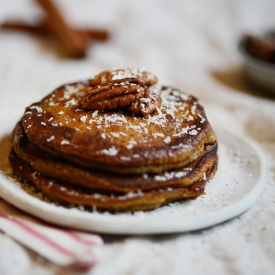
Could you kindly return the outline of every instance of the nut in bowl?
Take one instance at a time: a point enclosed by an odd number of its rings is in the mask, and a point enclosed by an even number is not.
[[[245,77],[249,84],[254,87],[259,91],[271,95],[275,95],[275,32],[273,31],[261,36],[255,36],[247,35],[242,38],[239,45],[239,48],[243,58],[244,66],[244,71]]]

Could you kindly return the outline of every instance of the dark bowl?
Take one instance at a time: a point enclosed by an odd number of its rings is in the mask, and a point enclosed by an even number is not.
[[[246,41],[246,37],[243,37],[240,41],[239,45],[239,49],[241,53],[243,61],[243,65],[244,73],[246,80],[252,85],[260,91],[275,95],[275,64],[261,59],[254,56],[247,52],[245,45]],[[265,34],[259,38],[266,38],[267,36],[271,36],[275,38],[275,31]]]

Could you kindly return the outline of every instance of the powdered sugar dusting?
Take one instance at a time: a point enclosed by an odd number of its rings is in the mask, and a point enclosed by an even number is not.
[[[125,68],[127,69],[123,69],[113,70],[112,72],[112,76],[113,74],[112,80],[118,80],[126,78],[129,78],[142,77],[142,72],[146,71],[145,70],[141,68],[135,69]]]
[[[104,149],[101,151],[102,153],[110,156],[114,156],[118,154],[118,149],[117,149],[113,146],[113,147],[108,148],[110,149]]]

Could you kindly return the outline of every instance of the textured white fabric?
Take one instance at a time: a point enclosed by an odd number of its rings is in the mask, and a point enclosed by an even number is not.
[[[255,140],[262,150],[267,162],[267,181],[264,191],[254,206],[241,216],[217,226],[196,232],[164,236],[122,237],[106,237],[102,261],[88,272],[93,275],[148,274],[227,274],[275,274],[275,220],[275,99],[263,97],[260,90],[256,93],[248,88],[243,81],[241,69],[241,60],[237,46],[241,34],[249,32],[254,33],[269,30],[275,26],[275,2],[271,0],[187,0],[183,1],[171,0],[150,1],[146,0],[133,1],[125,0],[108,1],[104,0],[58,0],[57,2],[73,24],[80,26],[106,27],[113,34],[108,42],[100,43],[95,42],[89,46],[87,58],[82,60],[72,60],[62,57],[57,43],[51,40],[13,32],[0,32],[0,73],[1,93],[0,108],[1,112],[0,123],[7,121],[15,123],[29,104],[40,99],[61,84],[89,77],[103,70],[121,66],[144,67],[155,73],[163,84],[168,84],[198,97],[204,105],[210,120],[218,120],[234,130]],[[0,239],[0,272],[7,268],[6,261],[2,261],[2,255],[7,259],[18,261],[27,274],[74,274],[74,271],[60,268],[47,262],[40,262],[40,258],[10,241],[3,235]],[[0,20],[15,16],[30,20],[40,15],[39,8],[30,0],[0,1]]]

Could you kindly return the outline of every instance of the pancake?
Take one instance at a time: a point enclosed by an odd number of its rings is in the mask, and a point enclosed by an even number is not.
[[[100,210],[107,210],[113,212],[138,211],[146,211],[155,209],[159,207],[175,201],[179,201],[188,198],[195,198],[203,194],[206,182],[212,179],[217,169],[217,161],[207,172],[204,178],[192,185],[187,187],[161,189],[144,192],[139,191],[135,192],[130,192],[120,195],[92,192],[88,192],[84,188],[79,188],[51,178],[45,177],[33,169],[23,161],[12,151],[9,157],[12,169],[16,175],[27,180],[27,189],[30,190],[34,187],[43,194],[42,197],[48,199],[56,203],[71,207],[73,206],[77,206],[87,210],[90,208]],[[41,198],[41,194],[34,193],[35,195]]]
[[[104,171],[92,169],[88,169],[72,163],[44,152],[36,145],[32,142],[28,140],[27,136],[24,132],[22,125],[18,123],[15,129],[13,138],[14,142],[14,150],[17,155],[34,169],[45,176],[61,180],[69,184],[77,185],[93,191],[106,191],[122,193],[136,191],[143,191],[171,187],[175,188],[188,186],[204,178],[210,166],[211,168],[217,160],[217,144],[207,144],[203,154],[194,161],[183,167],[166,171],[158,174],[124,175],[113,173],[107,173]]]
[[[146,70],[117,69],[119,70],[105,71],[88,80],[63,85],[41,100],[29,106],[16,126],[11,137],[13,145],[9,160],[14,174],[22,179],[30,189],[35,188],[51,201],[69,206],[90,207],[111,211],[128,211],[151,210],[174,201],[190,198],[195,198],[204,193],[205,184],[212,179],[218,167],[217,140],[211,128],[203,107],[196,98],[171,87],[158,85],[158,78]]]
[[[85,82],[63,85],[41,101],[33,104],[27,108],[22,120],[22,124],[29,139],[34,142],[45,151],[71,160],[89,168],[101,168],[103,165],[105,170],[123,174],[144,173],[151,172],[158,173],[174,167],[181,167],[189,162],[190,158],[195,159],[204,149],[204,143],[215,142],[216,138],[212,133],[203,108],[194,97],[185,95],[177,90],[166,87],[159,87],[162,101],[161,105],[153,115],[143,116],[135,116],[123,109],[113,111],[105,110],[101,111],[97,110],[85,111],[80,109],[79,102],[90,86]]]

